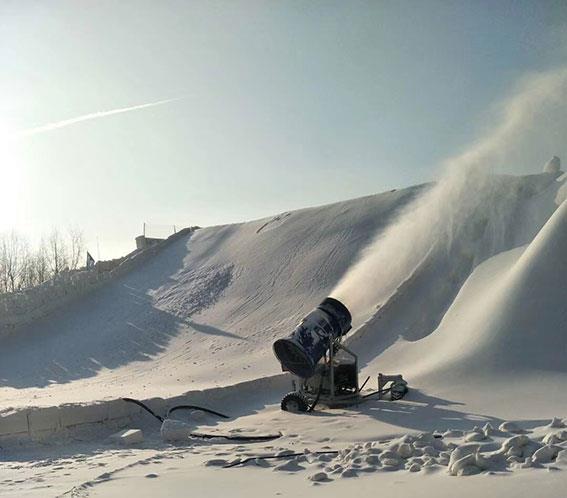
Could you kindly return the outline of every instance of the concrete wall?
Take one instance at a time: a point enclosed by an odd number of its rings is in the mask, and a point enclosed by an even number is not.
[[[42,440],[55,434],[88,425],[111,422],[115,424],[126,424],[133,416],[141,414],[142,409],[138,406],[119,399],[105,402],[95,403],[88,405],[70,404],[48,407],[36,407],[27,409],[9,410],[0,413],[0,443],[20,443],[32,440]],[[160,398],[157,402],[147,401],[148,406],[159,411],[164,403]]]
[[[138,405],[118,399],[85,404],[67,404],[45,407],[33,407],[0,411],[0,444],[19,444],[31,441],[40,441],[52,437],[58,437],[63,432],[78,430],[93,424],[106,424],[116,427],[125,426],[138,416],[152,417]],[[291,377],[287,374],[278,374],[273,376],[244,382],[232,385],[197,391],[190,391],[182,395],[169,398],[153,398],[140,400],[158,414],[164,416],[172,406],[189,404],[216,409],[230,416],[240,415],[243,409],[248,412],[264,404],[266,397],[277,395],[290,387]]]

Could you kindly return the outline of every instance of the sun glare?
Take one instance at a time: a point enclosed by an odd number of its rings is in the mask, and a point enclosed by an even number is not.
[[[0,121],[0,183],[1,187],[0,198],[0,232],[14,227],[16,221],[17,213],[21,207],[20,205],[23,186],[23,174],[22,165],[20,159],[20,145],[13,135],[13,130]]]

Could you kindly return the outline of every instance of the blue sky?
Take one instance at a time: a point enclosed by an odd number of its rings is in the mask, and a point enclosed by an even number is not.
[[[175,98],[173,102],[87,120],[2,143],[2,176],[11,186],[0,202],[0,230],[15,228],[35,238],[53,226],[81,225],[92,248],[98,236],[103,259],[130,251],[143,222],[202,226],[253,219],[287,210],[365,195],[434,179],[440,162],[464,149],[492,124],[494,105],[506,97],[524,75],[565,65],[567,9],[561,1],[241,1],[96,1],[3,1],[0,7],[0,134],[5,136],[86,115]]]

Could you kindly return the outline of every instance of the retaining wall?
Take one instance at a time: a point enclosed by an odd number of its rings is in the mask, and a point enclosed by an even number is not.
[[[95,424],[127,425],[136,416],[150,416],[138,405],[118,399],[85,404],[63,404],[58,406],[9,409],[0,412],[0,444],[20,444],[32,441],[40,441]],[[290,381],[290,374],[279,374],[272,376],[248,381],[228,386],[188,392],[182,395],[168,398],[153,398],[140,400],[158,414],[165,415],[168,409],[176,405],[191,404],[216,409],[230,416],[240,416],[244,407],[245,412],[249,413],[272,396],[276,398],[286,390]]]

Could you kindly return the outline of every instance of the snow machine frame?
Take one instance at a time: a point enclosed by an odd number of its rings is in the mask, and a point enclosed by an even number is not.
[[[285,395],[281,401],[281,410],[295,412],[311,412],[320,403],[330,408],[337,408],[356,405],[364,401],[370,396],[377,395],[379,399],[384,399],[384,394],[389,393],[392,401],[402,399],[408,391],[407,383],[400,374],[392,375],[385,375],[381,373],[378,376],[378,390],[364,395],[361,392],[369,378],[359,387],[358,356],[341,343],[341,336],[331,341],[328,350],[316,366],[314,375],[308,378],[293,377],[292,384],[293,391]]]

